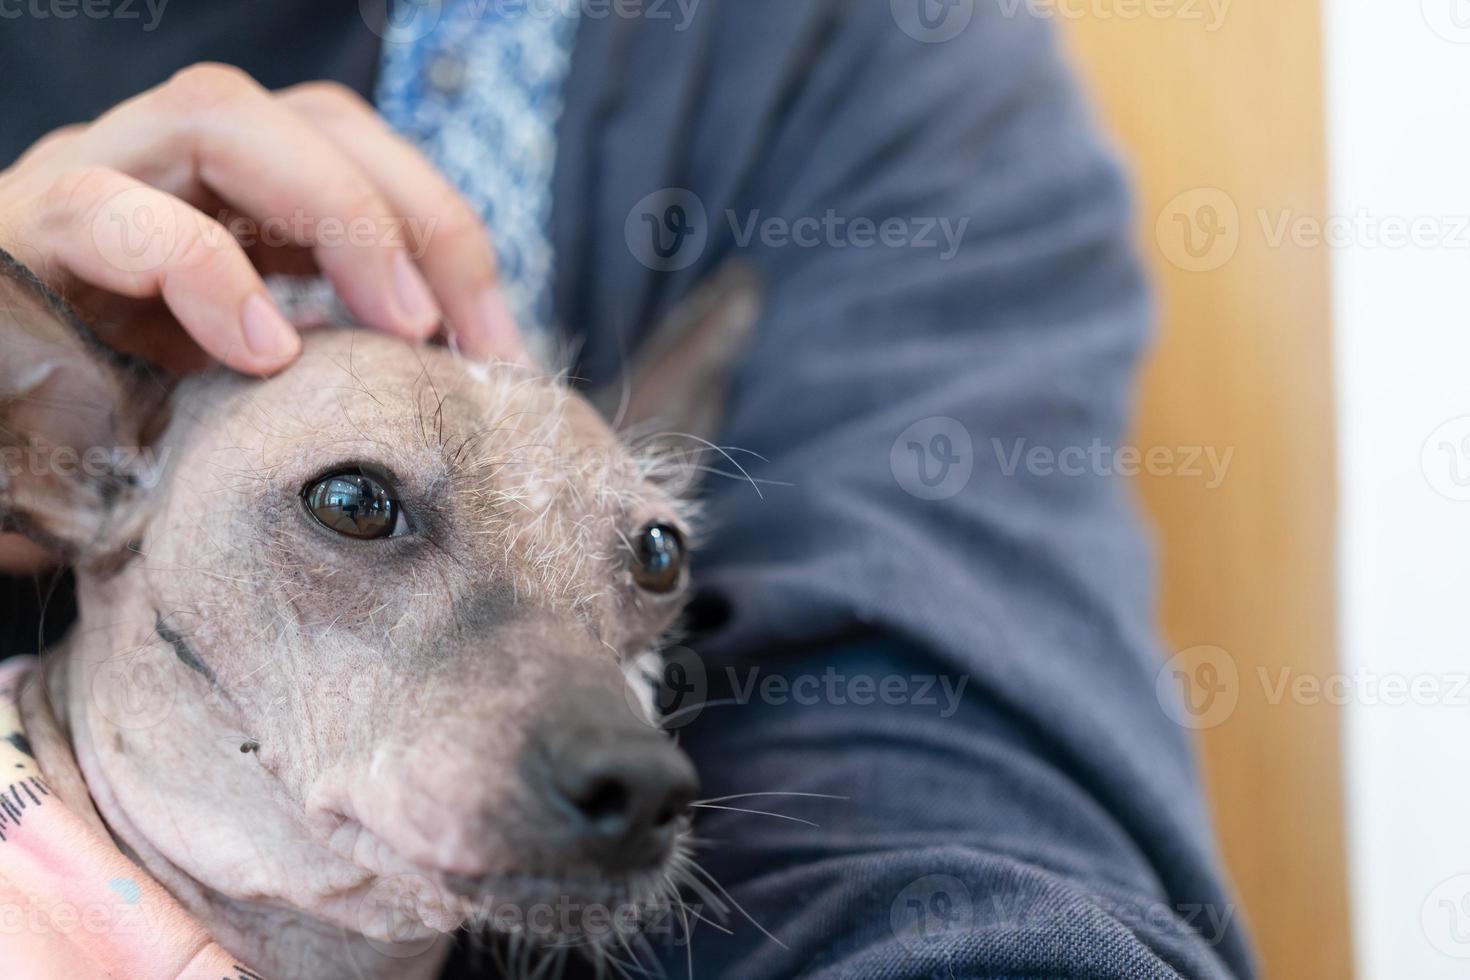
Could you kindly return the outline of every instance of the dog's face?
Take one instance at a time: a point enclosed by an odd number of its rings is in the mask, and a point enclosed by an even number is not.
[[[484,905],[542,901],[648,902],[663,883],[694,783],[691,765],[644,716],[624,671],[655,646],[678,612],[688,582],[682,509],[587,404],[557,383],[507,365],[475,372],[442,349],[416,350],[382,336],[340,329],[310,335],[300,362],[271,381],[250,382],[218,374],[187,382],[174,396],[172,420],[154,451],[166,459],[166,474],[135,533],[137,557],[79,596],[89,625],[107,632],[111,657],[147,661],[177,680],[177,698],[158,723],[130,729],[98,714],[93,742],[113,780],[122,808],[145,819],[153,844],[189,875],[234,898],[273,896],[357,930],[378,928],[359,896],[389,888],[395,913],[442,931]],[[190,838],[201,823],[212,827],[210,847]],[[168,817],[202,807],[198,823]]]
[[[476,369],[441,349],[416,349],[368,332],[337,329],[310,334],[300,363],[266,382],[213,374],[184,381],[160,407],[147,388],[53,335],[35,295],[14,292],[30,326],[10,332],[10,363],[1,381],[12,405],[71,404],[64,419],[9,413],[12,443],[53,448],[69,437],[91,447],[110,431],[121,448],[148,441],[147,454],[113,453],[101,475],[11,476],[0,499],[9,523],[68,549],[79,566],[80,626],[71,643],[71,721],[81,766],[100,805],[121,815],[150,850],[222,900],[284,906],[387,943],[458,927],[467,919],[549,943],[591,939],[583,918],[594,910],[612,938],[626,933],[666,890],[696,786],[692,766],[655,724],[638,667],[675,620],[687,588],[685,513],[650,459],[628,450],[590,406],[559,383],[508,364]],[[555,919],[528,923],[525,909],[549,904],[561,910]]]

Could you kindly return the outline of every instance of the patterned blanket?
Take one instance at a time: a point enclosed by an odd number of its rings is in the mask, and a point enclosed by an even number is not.
[[[171,896],[52,791],[33,754],[19,712],[19,695],[37,661],[30,656],[0,662],[0,974],[9,980],[263,980],[220,948]]]

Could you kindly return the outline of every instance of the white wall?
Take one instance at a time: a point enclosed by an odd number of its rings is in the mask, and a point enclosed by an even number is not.
[[[1344,667],[1351,694],[1345,717],[1350,856],[1358,964],[1362,980],[1470,978],[1470,0],[1324,0],[1332,217],[1339,219],[1340,242],[1332,247],[1340,424],[1341,566],[1340,598]],[[1418,242],[1395,243],[1395,227],[1415,232]]]

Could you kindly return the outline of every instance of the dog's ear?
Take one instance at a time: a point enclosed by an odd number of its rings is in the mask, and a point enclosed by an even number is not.
[[[128,526],[143,488],[156,481],[152,454],[140,450],[166,399],[164,388],[141,364],[103,347],[54,294],[11,257],[0,251],[0,529],[18,531],[67,560],[83,564],[109,558],[127,546],[134,530]]]
[[[728,371],[750,343],[760,311],[761,293],[756,273],[747,265],[733,262],[727,264],[685,299],[655,328],[631,360],[625,381],[609,385],[592,394],[592,401],[617,428],[647,436],[649,427],[702,440],[713,440],[719,428],[725,404]]]

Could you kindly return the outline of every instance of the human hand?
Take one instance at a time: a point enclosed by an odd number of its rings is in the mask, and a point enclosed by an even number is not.
[[[268,374],[287,366],[300,350],[300,339],[267,295],[261,276],[275,272],[325,275],[359,323],[412,339],[426,339],[443,325],[464,353],[475,358],[523,359],[524,349],[501,293],[489,237],[475,212],[414,148],[393,133],[356,93],[333,83],[310,83],[272,94],[232,67],[204,64],[185,69],[163,84],[120,104],[90,123],[66,127],[43,138],[0,175],[0,245],[77,308],[105,343],[181,372],[216,361],[246,373]],[[42,553],[14,535],[0,535],[0,572],[36,568]]]
[[[86,124],[55,131],[0,174],[0,245],[81,310],[106,342],[180,370],[201,365],[207,356],[244,372],[266,374],[283,368],[299,351],[299,338],[270,301],[260,277],[267,272],[320,272],[332,282],[350,312],[363,324],[414,339],[427,338],[444,322],[464,353],[477,357],[519,358],[523,349],[499,289],[488,235],[469,205],[409,144],[390,132],[367,104],[345,87],[315,82],[271,94],[235,68],[198,64]],[[182,355],[179,328],[201,349]]]

